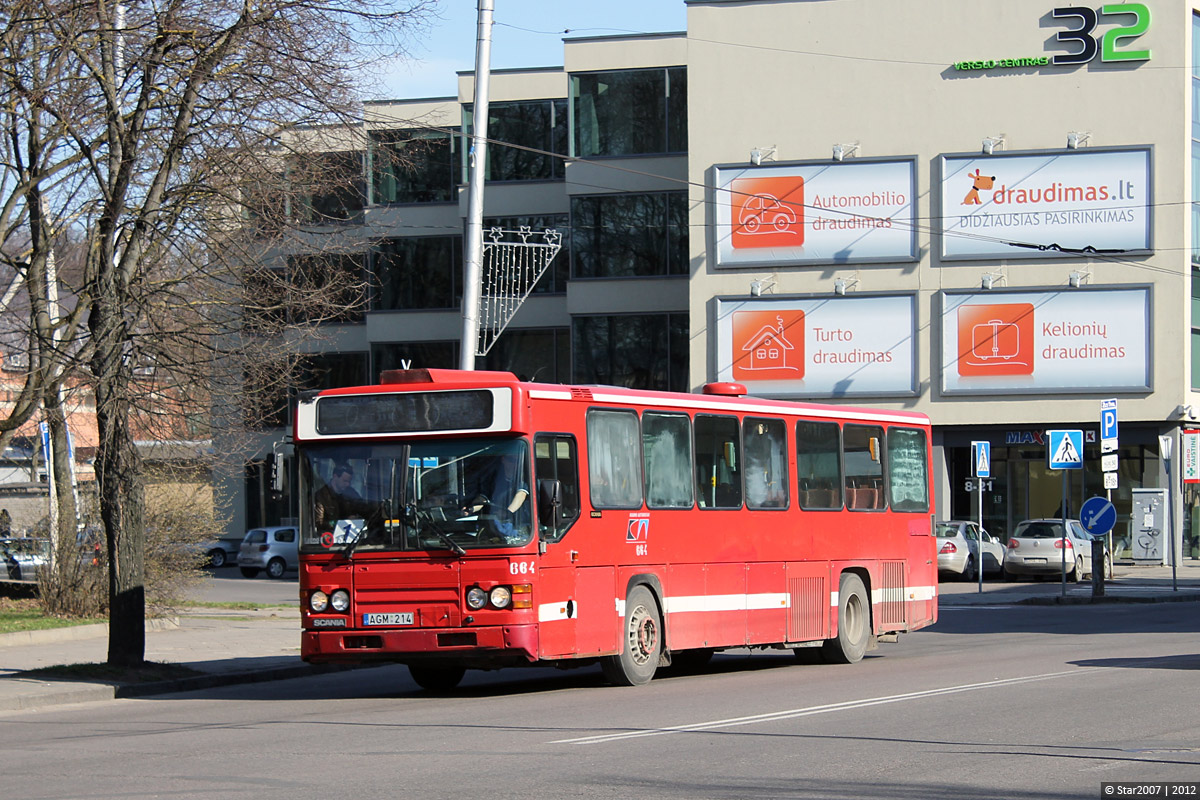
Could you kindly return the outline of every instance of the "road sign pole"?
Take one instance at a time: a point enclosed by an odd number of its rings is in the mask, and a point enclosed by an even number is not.
[[[1069,486],[1069,473],[1066,469],[1062,469],[1062,503],[1061,507],[1062,515],[1062,531],[1063,541],[1060,549],[1062,554],[1061,583],[1061,588],[1062,596],[1066,597],[1066,545],[1070,540],[1068,532],[1068,515],[1067,506]]]
[[[983,483],[984,479],[980,478],[978,482],[977,497],[978,495],[978,534],[976,567],[978,586],[978,593],[982,593],[983,589],[984,543],[983,538],[984,534],[983,515]]]

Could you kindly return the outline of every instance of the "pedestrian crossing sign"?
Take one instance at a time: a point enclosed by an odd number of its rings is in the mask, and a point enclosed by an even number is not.
[[[990,441],[972,441],[972,457],[973,469],[972,473],[974,477],[985,478],[990,478]]]
[[[1081,469],[1083,465],[1083,430],[1047,430],[1048,458],[1048,469]]]

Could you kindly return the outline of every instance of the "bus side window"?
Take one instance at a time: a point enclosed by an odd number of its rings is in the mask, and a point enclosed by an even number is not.
[[[859,510],[881,510],[887,505],[883,491],[884,473],[883,429],[878,426],[848,424],[843,427],[846,500],[847,508]]]
[[[734,417],[722,417],[697,414],[694,424],[694,431],[697,474],[696,490],[702,508],[739,508],[742,504],[742,471],[738,420]]]
[[[788,504],[788,480],[786,430],[784,422],[778,419],[747,417],[743,423],[743,439],[745,451],[745,482],[746,504],[748,508],[786,508]]]
[[[896,511],[923,512],[929,511],[929,491],[927,450],[924,431],[917,429],[892,427],[888,432],[888,472],[887,477],[889,505]]]
[[[559,524],[555,526],[539,517],[539,534],[548,541],[558,541],[576,520],[580,512],[579,498],[578,467],[575,438],[565,434],[538,434],[534,440],[535,481],[557,480],[561,487],[561,500]]]
[[[635,509],[642,507],[643,486],[640,430],[637,414],[632,411],[612,409],[591,409],[587,417],[587,461],[591,503],[594,508]]]
[[[642,416],[642,432],[646,503],[649,508],[691,508],[694,502],[693,483],[691,479],[692,459],[691,422],[686,414],[653,412],[647,411]]]
[[[839,509],[843,506],[842,497],[841,446],[838,424],[831,422],[802,421],[796,425],[796,440],[799,506],[804,509]]]

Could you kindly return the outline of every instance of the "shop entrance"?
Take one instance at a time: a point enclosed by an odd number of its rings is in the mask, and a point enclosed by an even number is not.
[[[1044,446],[993,446],[991,463],[993,480],[983,494],[983,525],[988,531],[1006,541],[1019,522],[1026,519],[1060,517],[1063,492],[1062,472],[1048,469]],[[1155,484],[1154,476],[1158,466],[1155,452],[1138,444],[1119,448],[1119,487],[1111,495],[1118,512],[1118,521],[1113,533],[1113,545],[1117,558],[1128,557],[1128,529],[1132,504],[1131,488]],[[955,447],[950,452],[951,480],[951,511],[948,518],[978,520],[979,516],[977,493],[966,489],[970,478],[970,447]],[[1085,445],[1084,469],[1068,471],[1068,516],[1075,517],[1084,501],[1091,496],[1106,496],[1097,445]]]

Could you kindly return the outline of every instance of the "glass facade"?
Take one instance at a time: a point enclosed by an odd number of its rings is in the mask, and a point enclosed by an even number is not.
[[[565,383],[570,381],[570,330],[566,328],[540,329],[513,329],[509,328],[501,335],[480,365],[482,369],[513,372],[522,380],[552,383]]]
[[[419,342],[379,343],[372,345],[371,354],[373,384],[383,372],[389,370],[430,368],[445,369],[456,369],[458,365],[458,353],[459,343],[455,341],[427,341]]]
[[[574,383],[614,385],[632,388],[687,392],[688,370],[688,313],[683,313],[639,315],[575,316],[572,322],[572,373]]]
[[[683,192],[579,196],[572,198],[571,214],[573,278],[610,278],[684,276],[689,274],[689,236],[687,195]]]
[[[416,237],[384,240],[372,254],[372,274],[375,285],[371,308],[377,310],[451,309],[459,307],[461,300],[463,253],[463,240],[461,236],[443,237]]]
[[[574,74],[570,77],[574,135],[573,139],[574,155],[584,157],[682,153],[687,150],[687,88],[686,67],[674,67]]]
[[[532,101],[490,103],[487,133],[488,145],[484,180],[495,181],[560,180],[564,177],[564,158],[567,154],[567,102],[564,98]],[[468,137],[473,135],[473,108],[467,105],[464,110],[464,128]],[[467,181],[468,169],[466,147],[462,157],[463,183]]]
[[[371,176],[374,204],[437,203],[454,201],[458,176],[458,167],[456,154],[458,131],[402,130],[378,130],[370,132],[371,146]]]
[[[321,224],[355,221],[359,219],[367,201],[364,181],[363,154],[358,151],[324,153],[301,162],[294,160],[289,169],[289,177],[296,193],[296,204],[293,208],[295,219],[302,223]]]

